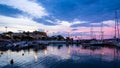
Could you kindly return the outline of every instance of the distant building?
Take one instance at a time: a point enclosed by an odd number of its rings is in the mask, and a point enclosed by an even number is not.
[[[46,32],[42,32],[34,31],[35,32],[30,32],[29,35],[30,36],[34,38],[35,39],[42,39],[47,38],[47,36]]]
[[[47,38],[47,36],[46,32],[33,31],[35,32],[30,32],[16,33],[11,32],[5,33],[4,32],[1,36],[0,34],[0,38],[2,36],[4,38],[9,37],[11,39],[15,39],[16,38],[21,39],[25,39],[32,38],[38,40],[39,39],[43,39]]]

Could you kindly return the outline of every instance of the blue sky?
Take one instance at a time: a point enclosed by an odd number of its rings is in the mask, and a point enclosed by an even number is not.
[[[113,30],[110,30],[113,28],[114,24],[115,10],[118,10],[118,18],[120,18],[120,1],[118,0],[1,0],[0,3],[0,32],[5,32],[5,26],[9,27],[8,28],[8,31],[18,32],[19,30],[26,31],[43,30],[48,32],[48,34],[61,34],[65,36],[68,32],[73,36],[79,36],[83,34],[87,37],[89,32],[90,32],[90,26],[93,25],[94,25],[94,31],[98,31],[99,32],[101,24],[102,22],[104,25],[104,31],[107,36],[109,36],[113,35]],[[98,34],[100,33],[95,33]],[[109,29],[109,33],[108,31]]]

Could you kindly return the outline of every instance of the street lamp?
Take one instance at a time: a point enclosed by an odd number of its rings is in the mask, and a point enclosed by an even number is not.
[[[5,26],[6,32],[7,34],[7,28],[9,27]]]

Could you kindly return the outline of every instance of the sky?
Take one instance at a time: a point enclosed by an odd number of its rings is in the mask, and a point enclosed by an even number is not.
[[[117,9],[118,15],[117,13],[118,19],[119,21],[120,17],[120,0],[0,0],[0,33],[5,32],[7,26],[7,31],[17,32],[24,31],[34,31],[36,30],[41,31],[45,31],[49,34],[47,35],[58,35],[60,34],[64,36],[68,36],[68,33],[71,37],[78,38],[91,38],[90,31],[92,25],[93,27],[94,37],[100,38],[101,34],[100,31],[102,22],[103,24],[104,39],[105,38],[110,38],[114,36],[114,28],[115,20],[114,22],[115,16],[115,12]]]

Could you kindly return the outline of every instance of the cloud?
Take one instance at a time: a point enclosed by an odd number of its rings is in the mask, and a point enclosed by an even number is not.
[[[3,32],[5,32],[5,26],[9,27],[8,28],[8,31],[18,32],[18,30],[29,31],[31,31],[43,29],[48,31],[48,33],[59,32],[65,32],[70,31],[70,27],[66,27],[66,25],[62,24],[47,26],[49,25],[45,25],[41,23],[39,23],[31,19],[27,18],[16,18],[5,16],[0,15],[0,29],[1,27],[0,31]],[[64,23],[63,21],[62,23]]]
[[[0,3],[1,4],[5,5],[10,6],[13,8],[17,9],[26,13],[31,16],[35,17],[40,18],[43,16],[47,16],[48,14],[45,9],[45,8],[41,6],[42,5],[35,3],[37,2],[26,0],[1,0]]]
[[[113,20],[106,20],[108,21],[103,21],[103,24],[108,25],[110,27],[114,27],[115,25],[115,21]]]
[[[27,18],[16,18],[4,16],[0,15],[0,32],[5,32],[5,26],[9,27],[8,28],[8,31],[18,32],[20,30],[27,31],[31,31],[38,30],[42,29],[42,31],[46,31],[44,30],[48,31],[48,35],[53,35],[53,31],[55,35],[56,34],[62,34],[63,36],[67,36],[68,32],[70,32],[71,36],[79,36],[84,33],[83,38],[85,37],[88,38],[86,37],[90,38],[89,35],[90,37],[89,33],[90,35],[90,27],[69,27],[73,24],[77,24],[75,23],[70,23],[67,21],[59,21],[61,20],[57,21],[60,23],[56,25],[50,25],[52,26],[41,24],[43,23],[39,23],[31,19]],[[105,26],[103,30],[104,32],[105,38],[108,38],[108,34],[110,39],[111,36],[112,38],[114,33],[114,31],[113,33],[114,29],[115,28]],[[100,31],[100,27],[94,27],[93,29],[94,31],[98,31],[98,33],[96,34],[101,34],[99,33]],[[114,21],[106,21],[102,23],[110,25],[112,25],[111,22],[114,24]]]
[[[31,19],[24,17],[19,17],[17,18],[11,17],[0,15],[0,22],[1,24],[0,25],[1,29],[0,30],[1,32],[5,32],[5,26],[9,27],[8,28],[8,31],[18,32],[18,30],[27,31],[42,30],[40,29],[45,30],[47,30],[49,34],[52,34],[54,32],[55,33],[60,32],[66,34],[67,32],[71,32],[72,30],[72,28],[70,27],[72,24],[81,23],[77,21],[75,21],[71,23],[70,23],[67,21],[56,20],[56,22],[59,24],[53,25],[46,25],[40,22],[37,22]]]
[[[0,15],[0,24],[1,22],[0,27],[1,27],[0,31],[3,32],[4,32],[4,31],[5,28],[3,27],[7,26],[8,27],[8,31],[18,32],[18,30],[28,31],[32,31],[37,30],[38,25],[37,27],[38,23],[35,22],[24,18],[16,18],[4,16]]]

